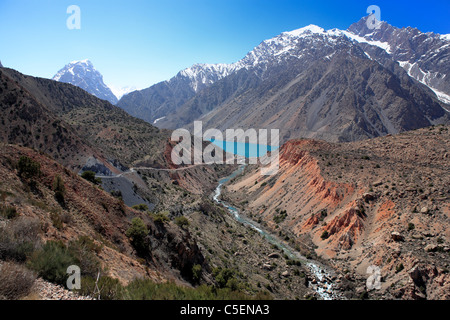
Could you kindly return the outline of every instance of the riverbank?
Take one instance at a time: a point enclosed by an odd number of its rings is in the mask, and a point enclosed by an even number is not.
[[[267,242],[281,250],[288,258],[294,261],[298,261],[309,269],[309,274],[306,278],[305,283],[308,287],[313,289],[318,297],[327,300],[346,299],[343,293],[344,287],[340,285],[343,281],[343,275],[339,275],[329,267],[320,262],[309,259],[304,256],[273,234],[267,231],[257,222],[242,214],[241,210],[221,199],[222,189],[225,184],[241,174],[245,168],[244,164],[230,175],[220,180],[213,196],[213,200],[224,207],[233,218],[238,222],[249,227],[259,233]]]

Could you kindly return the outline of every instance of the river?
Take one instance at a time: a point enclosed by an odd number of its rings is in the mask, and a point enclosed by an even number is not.
[[[336,289],[332,279],[335,274],[331,269],[316,261],[308,259],[292,248],[288,244],[281,240],[276,236],[267,231],[258,223],[243,215],[241,215],[239,210],[228,203],[220,199],[223,185],[243,172],[246,165],[242,165],[230,175],[220,180],[213,197],[214,201],[225,207],[230,214],[235,218],[235,220],[254,229],[265,239],[271,244],[276,246],[280,249],[291,259],[298,260],[308,267],[315,279],[310,280],[309,285],[322,299],[327,300],[343,299],[343,297]]]

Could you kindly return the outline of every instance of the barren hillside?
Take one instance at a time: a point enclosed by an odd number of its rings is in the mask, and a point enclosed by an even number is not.
[[[283,146],[280,153],[280,169],[277,175],[272,177],[261,176],[258,168],[250,167],[242,177],[236,179],[228,188],[227,196],[235,203],[247,208],[246,213],[255,219],[261,219],[272,231],[292,235],[296,242],[328,260],[330,264],[345,272],[363,288],[368,266],[375,265],[381,268],[383,277],[382,290],[370,292],[374,295],[408,299],[448,299],[450,284],[449,267],[450,219],[450,168],[449,163],[450,135],[448,126],[437,126],[403,133],[398,135],[351,143],[334,144],[311,140],[291,140]]]

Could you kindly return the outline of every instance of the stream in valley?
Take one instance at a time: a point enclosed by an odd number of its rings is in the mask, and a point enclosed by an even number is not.
[[[220,199],[223,185],[243,172],[246,165],[242,165],[230,175],[220,180],[213,197],[214,201],[226,208],[231,215],[240,223],[250,227],[258,232],[266,240],[280,249],[291,259],[302,261],[302,264],[307,266],[313,276],[309,283],[309,287],[313,289],[321,298],[326,300],[343,299],[342,295],[336,290],[335,285],[332,280],[334,276],[334,272],[322,264],[314,260],[308,259],[292,248],[287,244],[274,235],[264,230],[262,226],[256,222],[245,216],[240,214],[239,210],[228,203]]]

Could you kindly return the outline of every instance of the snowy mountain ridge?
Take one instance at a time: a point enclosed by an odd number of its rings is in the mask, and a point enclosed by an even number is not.
[[[83,60],[72,61],[59,71],[52,79],[56,81],[72,84],[83,89],[93,95],[101,99],[106,100],[115,105],[118,101],[118,100],[109,87],[104,83],[102,74],[96,70],[91,61],[87,59]]]

